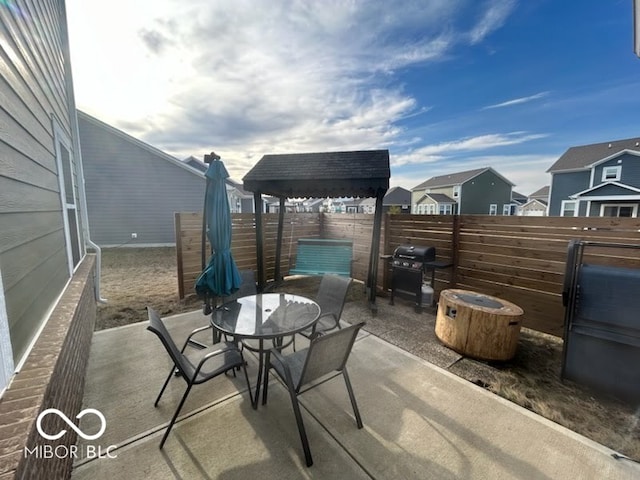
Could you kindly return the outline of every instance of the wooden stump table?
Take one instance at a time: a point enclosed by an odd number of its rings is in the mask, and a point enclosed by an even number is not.
[[[449,289],[441,291],[435,326],[435,333],[438,339],[446,346],[461,354],[471,357],[484,360],[509,360],[515,355],[521,326],[521,318],[524,312],[520,307],[510,302],[494,297],[470,291],[458,289]]]

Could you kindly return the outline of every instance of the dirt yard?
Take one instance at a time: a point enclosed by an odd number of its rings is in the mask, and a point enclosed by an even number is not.
[[[614,399],[596,396],[581,386],[560,380],[562,340],[523,328],[516,356],[512,361],[502,363],[480,362],[465,358],[447,368],[453,373],[635,460],[640,462],[640,408],[627,405]],[[195,310],[201,307],[201,302],[193,295],[182,301],[179,300],[175,248],[136,249],[132,248],[103,250],[101,295],[108,303],[99,305],[97,329],[104,329],[147,320],[146,307],[150,305],[164,316]],[[403,345],[402,338],[385,338],[389,324],[383,328],[371,321],[365,329],[429,361],[422,351],[407,343]],[[314,296],[318,285],[317,278],[306,281],[294,281],[287,284],[287,291]],[[360,289],[351,289],[347,301],[364,301],[364,296]],[[395,321],[391,317],[385,321]]]

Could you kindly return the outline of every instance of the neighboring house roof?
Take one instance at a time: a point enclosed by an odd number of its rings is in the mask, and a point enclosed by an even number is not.
[[[520,207],[523,210],[529,209],[533,206],[537,205],[546,210],[547,204],[548,206],[547,201],[535,199],[531,199]]]
[[[527,197],[526,196],[515,191],[512,191],[512,195],[511,200],[521,205],[527,202]]]
[[[449,174],[433,177],[413,188],[412,191],[429,188],[446,187],[450,186],[461,185],[471,180],[481,174],[487,171],[491,171],[506,182],[513,186],[513,183],[501,175],[491,167],[484,167],[482,168]]]
[[[569,148],[546,172],[550,173],[564,171],[580,170],[590,168],[595,163],[603,159],[614,155],[625,150],[634,151],[640,151],[640,137],[626,139],[573,147]]]
[[[390,205],[411,205],[411,192],[408,190],[401,187],[392,187],[383,198],[383,205],[387,206]]]
[[[425,195],[430,198],[435,202],[438,203],[457,203],[455,199],[453,199],[445,194],[433,193],[432,193]]]
[[[640,188],[638,188],[616,182],[605,182],[569,196],[574,199],[583,196],[592,196],[600,191],[607,197],[610,197],[614,195],[624,195],[625,197],[631,193],[636,195],[640,192]]]
[[[79,117],[104,129],[112,134],[120,137],[131,143],[136,145],[141,148],[145,149],[158,157],[176,165],[200,177],[203,177],[203,173],[182,161],[166,153],[161,150],[130,135],[108,124],[103,122],[92,116],[77,109],[78,118]]]
[[[539,199],[544,200],[548,199],[549,195],[550,186],[544,186],[529,195],[528,199]]]
[[[522,204],[522,208],[530,207],[532,205],[539,205],[545,208],[546,208],[548,204],[546,200],[538,200],[537,198],[533,198],[523,205]]]
[[[234,180],[230,179],[232,178],[227,178],[226,181],[227,184],[232,186],[237,190],[239,194],[245,197],[253,197],[252,193],[245,190],[243,184]]]
[[[367,207],[375,208],[376,200],[373,198],[364,198],[366,199],[362,199],[359,203],[359,206],[364,207],[369,206]]]
[[[458,202],[445,194],[433,193],[429,193],[431,194],[426,194],[421,197],[416,203],[422,203],[424,199],[429,199],[436,203],[441,204],[439,203],[448,204],[454,204]]]
[[[183,160],[183,162],[192,167],[203,172],[203,173],[207,171],[208,165],[204,162],[200,160],[193,156],[191,156]]]
[[[195,169],[205,173],[208,168],[208,166],[205,162],[200,160],[193,156],[189,156],[189,157],[183,160],[184,163]],[[230,178],[226,178],[226,184],[231,187],[235,188],[241,196],[252,197],[252,193],[244,190],[242,183],[236,181]]]
[[[243,178],[245,190],[278,196],[293,197],[335,197],[348,196],[375,197],[380,191],[387,192],[390,174],[388,149],[367,151],[325,152],[293,154],[265,155]]]

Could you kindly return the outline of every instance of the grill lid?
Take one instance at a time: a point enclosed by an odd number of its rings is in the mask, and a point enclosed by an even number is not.
[[[434,261],[436,257],[435,247],[431,246],[402,245],[401,245],[394,250],[393,258],[398,259],[405,259],[424,263],[425,262]]]

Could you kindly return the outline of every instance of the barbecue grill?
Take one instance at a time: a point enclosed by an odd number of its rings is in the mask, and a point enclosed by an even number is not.
[[[392,271],[390,305],[394,305],[394,297],[397,295],[403,298],[415,299],[415,303],[416,311],[421,311],[422,303],[422,289],[424,281],[424,274],[427,270],[427,263],[435,261],[436,253],[435,247],[429,246],[401,245],[396,248],[393,254],[391,263]]]

